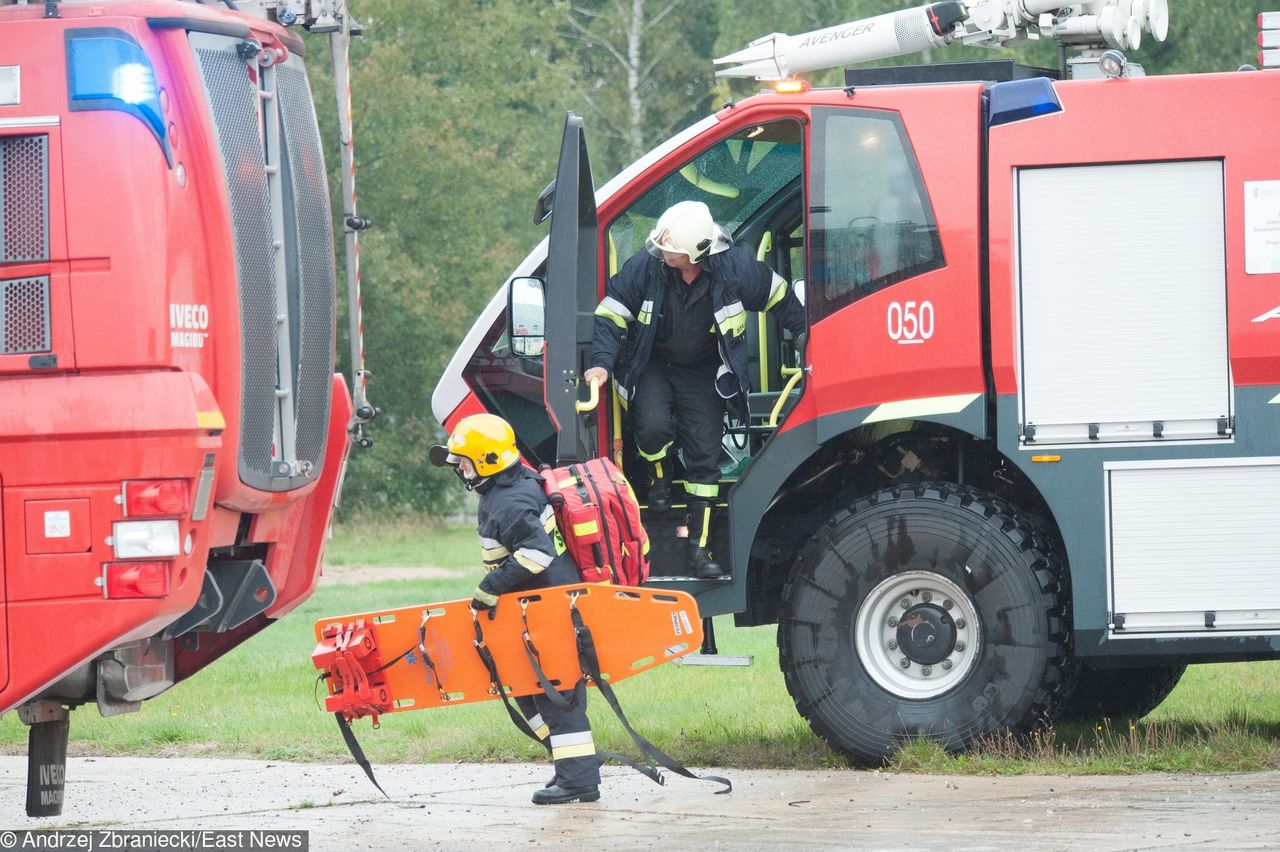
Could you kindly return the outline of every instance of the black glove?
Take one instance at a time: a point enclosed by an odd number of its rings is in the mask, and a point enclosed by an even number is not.
[[[498,603],[498,597],[486,591],[478,586],[473,595],[471,603],[471,607],[475,612],[487,610],[489,620],[493,620],[496,615],[496,611]]]

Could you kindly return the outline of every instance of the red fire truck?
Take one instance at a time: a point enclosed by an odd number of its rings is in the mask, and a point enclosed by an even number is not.
[[[464,340],[433,396],[434,413],[445,426],[483,409],[512,420],[528,459],[539,462],[614,453],[644,490],[626,419],[607,388],[594,408],[577,379],[590,364],[591,317],[607,276],[642,247],[657,216],[676,200],[703,200],[732,237],[793,282],[808,311],[807,339],[792,340],[763,315],[746,323],[754,360],[749,421],[726,423],[722,523],[715,553],[732,571],[726,579],[694,579],[675,544],[681,511],[645,516],[654,545],[654,584],[693,592],[705,616],[732,612],[741,626],[777,622],[781,667],[798,709],[818,734],[856,763],[877,764],[914,736],[960,750],[984,736],[1028,731],[1057,718],[1146,714],[1170,692],[1187,664],[1280,657],[1280,569],[1275,529],[1280,505],[1280,132],[1264,115],[1280,98],[1280,74],[1249,71],[1149,77],[1125,57],[1146,32],[1162,39],[1169,15],[1164,0],[942,2],[798,36],[771,35],[723,61],[739,64],[727,72],[770,78],[961,41],[1000,45],[1038,34],[1082,48],[1062,69],[1030,69],[1007,62],[848,70],[845,88],[814,91],[794,80],[726,107],[659,146],[594,192],[579,119],[570,115],[555,186],[538,205],[552,216],[550,237],[518,266]],[[545,296],[545,336],[511,335],[512,318],[527,325]]]
[[[372,412],[364,400],[364,373],[356,373],[355,401],[335,366],[336,272],[328,184],[301,37],[285,23],[330,32],[334,55],[342,60],[351,26],[340,3],[246,2],[211,5],[163,0],[0,4],[0,329],[0,712],[14,709],[30,727],[28,814],[60,813],[69,708],[93,702],[104,716],[125,713],[190,676],[298,605],[315,589],[324,539],[350,443]],[[349,259],[363,220],[346,210]],[[338,61],[339,97],[347,121],[345,66]],[[344,149],[348,205],[352,169]]]

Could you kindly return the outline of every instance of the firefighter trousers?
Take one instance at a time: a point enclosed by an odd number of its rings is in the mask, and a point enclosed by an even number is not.
[[[583,688],[577,701],[573,690],[559,693],[572,704],[568,710],[562,709],[543,694],[516,697],[517,704],[535,732],[550,745],[557,783],[564,787],[580,788],[598,785],[600,780],[599,765],[586,708],[586,689]]]
[[[724,403],[714,387],[719,361],[689,365],[666,364],[654,358],[646,367],[640,377],[629,405],[637,448],[641,456],[650,462],[663,460],[674,441],[682,448],[687,483],[706,486],[717,486],[720,479],[719,461],[723,431]],[[700,495],[715,498],[715,493]]]

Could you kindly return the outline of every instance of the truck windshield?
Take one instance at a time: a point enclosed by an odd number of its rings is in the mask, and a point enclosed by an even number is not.
[[[617,217],[609,226],[611,275],[628,258],[644,247],[644,241],[663,211],[677,202],[685,200],[703,201],[708,205],[716,222],[735,235],[740,226],[799,177],[804,163],[800,124],[793,121],[780,121],[747,128],[715,144],[666,177]]]

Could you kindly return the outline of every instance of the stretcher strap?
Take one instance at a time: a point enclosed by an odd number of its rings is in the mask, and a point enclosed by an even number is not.
[[[376,779],[370,763],[365,755],[354,734],[340,712],[335,712],[335,717],[345,742],[354,759],[377,789],[389,800],[391,799]]]
[[[545,694],[554,705],[565,711],[571,710],[578,706],[578,702],[585,700],[586,678],[580,678],[574,688],[572,697],[567,699],[554,687],[540,665],[540,653],[530,638],[526,602],[522,600],[522,617],[525,625],[524,642],[526,654],[530,664]],[[613,752],[597,750],[596,755],[598,762],[613,761],[629,766],[659,785],[665,785],[665,779],[655,766],[638,762],[625,755]]]
[[[339,711],[334,714],[345,742],[353,758],[363,770],[369,779],[391,804],[403,809],[419,809],[424,808],[425,804],[406,804],[393,801],[376,779],[370,763],[363,751],[349,725]]]
[[[426,648],[426,627],[429,616],[423,618],[423,621],[418,631],[418,649],[422,657],[424,664],[431,672],[437,685],[438,691],[442,702],[448,702],[450,697],[435,664]]]
[[[485,643],[480,622],[473,610],[473,622],[475,634],[474,646],[480,658],[490,675],[491,688],[501,698],[512,721],[520,731],[543,747],[550,753],[551,749],[549,742],[538,736],[524,717],[512,703],[507,695],[493,657]]]
[[[521,600],[522,618],[524,623],[523,644],[527,658],[534,673],[547,698],[558,708],[564,711],[568,711],[576,707],[585,683],[584,679],[579,679],[574,689],[574,698],[566,699],[552,684],[540,664],[540,653],[530,637],[530,629],[527,617],[527,601]]]
[[[732,792],[731,782],[724,777],[693,773],[635,731],[626,717],[611,687],[601,673],[593,639],[589,629],[585,624],[577,607],[571,605],[570,613],[574,626],[580,665],[585,676],[589,676],[610,705],[624,728],[633,739],[644,755],[671,771],[688,778],[713,782],[723,785],[724,789],[716,791],[718,795]]]

